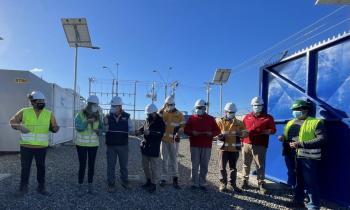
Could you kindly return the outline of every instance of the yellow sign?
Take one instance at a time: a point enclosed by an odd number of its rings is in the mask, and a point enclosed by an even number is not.
[[[18,78],[16,80],[17,85],[18,84],[23,84],[27,83],[27,80],[26,79]]]

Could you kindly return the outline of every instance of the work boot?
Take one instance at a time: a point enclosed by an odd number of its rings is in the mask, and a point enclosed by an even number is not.
[[[243,180],[243,181],[240,187],[242,189],[247,189],[249,187],[248,180]]]
[[[106,190],[110,193],[114,193],[116,190],[116,188],[114,184],[110,184],[109,186],[108,184],[108,189]]]
[[[150,179],[147,179],[147,182],[141,186],[143,189],[146,189],[152,185],[150,184],[152,184]]]
[[[28,193],[28,185],[26,184],[20,184],[19,189],[16,191],[15,196],[16,197],[22,197],[26,194]]]
[[[128,181],[122,181],[121,186],[122,184],[122,188],[123,187],[126,189],[130,189]]]
[[[237,186],[235,185],[237,184],[229,184],[227,188],[228,190],[232,192],[241,193],[243,190]]]
[[[38,185],[37,192],[42,195],[46,196],[50,196],[51,195],[46,189],[45,184],[42,183]]]
[[[148,189],[148,192],[151,193],[157,192],[156,191],[156,184],[151,183]]]
[[[265,187],[265,182],[261,182],[260,184],[259,182],[259,190],[261,194],[265,195],[267,192],[266,185]]]
[[[227,185],[225,183],[221,183],[219,189],[220,192],[225,192],[227,189]]]
[[[173,187],[176,189],[181,189],[181,187],[179,185],[178,181],[178,177],[174,177],[173,180]]]
[[[164,187],[166,184],[166,180],[161,180],[159,185],[162,187]]]

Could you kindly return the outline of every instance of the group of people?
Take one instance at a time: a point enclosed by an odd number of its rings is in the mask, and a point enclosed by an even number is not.
[[[109,113],[104,116],[99,107],[99,98],[93,95],[88,97],[86,107],[77,114],[75,120],[75,128],[77,132],[75,142],[79,161],[78,184],[82,192],[85,172],[88,164],[88,192],[93,193],[93,181],[96,155],[100,142],[101,136],[105,134],[105,143],[107,147],[107,175],[108,191],[113,193],[116,189],[116,163],[119,159],[121,185],[128,190],[128,143],[129,135],[142,136],[140,146],[142,157],[142,165],[146,178],[146,182],[142,187],[151,193],[155,192],[158,186],[164,187],[170,181],[175,189],[180,189],[178,162],[177,158],[180,139],[181,135],[186,134],[189,138],[192,168],[191,175],[192,182],[191,189],[206,191],[206,179],[214,139],[218,145],[218,157],[220,176],[220,191],[239,193],[248,188],[251,163],[255,161],[259,191],[264,195],[267,191],[265,180],[265,162],[269,136],[276,133],[274,118],[264,110],[264,101],[259,97],[254,97],[251,102],[252,112],[247,114],[242,121],[236,118],[237,109],[235,103],[229,102],[224,106],[225,116],[216,119],[206,113],[207,104],[204,100],[200,99],[195,102],[193,113],[186,122],[183,115],[175,106],[175,99],[171,96],[166,98],[164,105],[159,111],[154,104],[147,105],[145,109],[147,116],[143,126],[135,129],[129,114],[124,111],[122,107],[123,103],[121,97],[115,96],[111,101]],[[317,181],[317,173],[321,156],[321,148],[325,141],[325,136],[322,121],[310,116],[312,108],[308,102],[303,100],[296,100],[291,107],[294,118],[286,124],[283,134],[277,138],[283,143],[283,152],[288,170],[288,183],[295,189],[295,194],[289,207],[304,207],[304,198],[308,200],[306,206],[310,209],[318,209],[320,205],[320,192]],[[45,108],[45,97],[40,91],[33,91],[28,97],[32,105],[19,111],[11,118],[10,123],[13,128],[21,132],[20,150],[21,158],[21,179],[18,193],[23,196],[28,190],[28,183],[31,163],[34,157],[37,167],[38,192],[44,195],[48,195],[45,185],[45,158],[49,137],[49,131],[55,133],[59,131],[59,127],[52,112]],[[237,185],[237,161],[241,153],[242,159],[242,170],[243,180],[241,185]],[[225,170],[228,162],[229,171]]]

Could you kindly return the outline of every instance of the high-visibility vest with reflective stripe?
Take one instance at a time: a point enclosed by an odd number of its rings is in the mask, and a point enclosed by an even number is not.
[[[98,130],[100,121],[96,121],[92,124],[88,123],[87,127],[84,131],[80,132],[77,132],[77,134],[75,144],[79,146],[90,147],[94,147],[99,146],[99,138],[97,134],[96,134],[94,130]],[[83,121],[88,121],[83,113],[83,112],[78,113],[78,114]]]
[[[49,131],[50,123],[52,112],[46,109],[43,109],[40,113],[38,117],[37,116],[33,108],[32,107],[28,107],[23,109],[23,115],[22,120],[23,126],[27,128],[30,132],[26,134],[21,133],[21,139],[20,144],[23,145],[27,145],[40,146],[47,147],[49,143]]]
[[[318,124],[321,120],[312,117],[308,117],[303,123],[300,128],[299,133],[299,141],[302,142],[306,142],[316,138],[315,132]],[[297,148],[297,153],[298,157],[308,158],[313,159],[321,159],[321,148],[311,149],[299,148],[298,150]],[[288,134],[290,127],[294,124],[295,120],[295,119],[289,121],[286,125],[284,129],[284,133],[285,139],[288,139]]]
[[[217,141],[218,145],[222,150],[227,151],[233,152],[238,151],[241,149],[241,144],[240,139],[236,136],[236,132],[240,132],[240,131],[244,130],[244,128],[243,124],[240,120],[236,119],[234,119],[230,121],[224,118],[219,118],[221,119],[217,119],[217,124],[221,131],[221,134],[226,134],[225,138],[225,142],[219,141]]]
[[[183,114],[180,112],[179,111],[171,112],[164,111],[162,115],[163,115],[163,119],[166,126],[166,129],[163,137],[162,140],[169,143],[173,142],[174,138],[174,129],[177,127],[183,127],[185,123]]]

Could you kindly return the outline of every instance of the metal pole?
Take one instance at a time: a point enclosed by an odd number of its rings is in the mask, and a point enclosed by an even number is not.
[[[165,87],[165,100],[167,97],[167,90],[168,86],[166,82]]]
[[[116,95],[118,96],[119,89],[118,85],[119,87],[119,63],[115,64],[117,65],[117,74],[116,89]]]
[[[220,117],[222,117],[222,91],[223,85],[221,82],[220,87]]]
[[[137,81],[135,81],[134,88],[134,120],[135,130],[136,128],[136,97],[137,85]]]
[[[155,90],[155,85],[153,81],[152,88],[152,104],[154,102]]]
[[[115,81],[115,79],[113,79],[112,82],[112,97],[114,97]]]
[[[87,79],[89,80],[89,93],[88,93],[90,97],[91,93],[91,88],[92,78]]]
[[[210,98],[210,84],[208,81],[207,86],[207,113],[209,116],[209,112]]]
[[[73,114],[72,119],[73,127],[72,125],[73,129],[72,129],[73,131],[73,143],[75,138],[75,136],[74,121],[76,113],[76,97],[77,81],[77,69],[78,53],[78,46],[76,43],[75,50],[75,59],[74,76],[74,84],[73,101]]]

